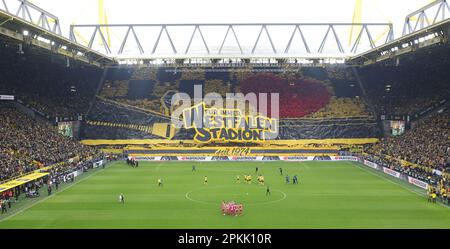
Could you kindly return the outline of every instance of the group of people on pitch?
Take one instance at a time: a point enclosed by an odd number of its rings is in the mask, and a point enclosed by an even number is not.
[[[439,197],[443,203],[445,203],[448,205],[450,205],[450,196],[448,193],[447,189],[440,184],[439,184],[435,187],[429,185],[427,190],[428,202],[431,202],[436,203],[436,199]]]
[[[134,168],[137,168],[139,166],[139,162],[134,158],[127,158],[126,161],[127,165],[129,165]]]

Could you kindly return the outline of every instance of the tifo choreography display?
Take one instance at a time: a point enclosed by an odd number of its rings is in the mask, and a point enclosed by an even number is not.
[[[394,37],[395,24],[358,22],[352,23],[298,23],[160,24],[71,25],[68,38],[59,30],[61,24],[56,16],[26,1],[6,0],[0,7],[0,228],[191,228],[195,229],[240,228],[450,228],[450,20],[442,17],[450,10],[449,1],[439,0],[407,16],[403,35]],[[225,28],[223,42],[209,47],[208,30],[217,32],[214,36],[220,38],[220,28]],[[149,55],[149,35],[142,39],[142,29],[149,34],[157,27],[159,31]],[[175,29],[193,28],[192,36],[177,40]],[[18,1],[20,10],[15,11],[4,8],[11,1]],[[32,20],[26,9],[40,12],[40,21]],[[170,51],[160,52],[158,47],[167,37]],[[198,34],[207,53],[201,54],[195,41]],[[438,9],[436,14],[425,14],[430,5]],[[226,44],[227,37],[236,39],[238,46]],[[251,27],[257,27],[255,39],[251,38]],[[350,47],[341,38],[349,34]],[[301,43],[304,53],[293,47]],[[266,34],[268,39],[266,47],[261,43]],[[179,47],[183,40],[189,41],[183,49]],[[130,45],[130,37],[135,38],[136,46]],[[427,15],[437,17],[431,24]],[[139,55],[128,55],[134,48]],[[313,34],[321,34],[314,43]]]

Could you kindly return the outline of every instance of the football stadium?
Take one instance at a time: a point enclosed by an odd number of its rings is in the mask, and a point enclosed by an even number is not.
[[[267,0],[259,6],[243,2],[240,10],[230,13],[239,2],[224,3],[223,9],[206,2],[160,1],[162,6],[131,0],[126,4],[107,0],[78,1],[0,0],[0,229],[369,229],[450,229],[450,3],[446,0],[385,1],[379,0],[311,1],[282,1],[272,8]]]

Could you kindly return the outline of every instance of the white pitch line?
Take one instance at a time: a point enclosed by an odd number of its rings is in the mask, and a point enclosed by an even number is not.
[[[303,164],[305,167],[304,168],[308,170],[310,169],[309,165],[307,164],[309,163],[303,162]]]
[[[392,180],[387,177],[382,176],[370,171],[370,170],[363,167],[357,166],[356,167],[362,170],[380,178],[386,180],[399,186],[405,189],[422,197],[424,196],[422,192],[419,192],[410,188],[406,187],[403,185],[396,182]],[[449,208],[450,208],[450,207],[442,203],[438,202],[435,202],[438,204],[444,207]],[[347,162],[345,163],[350,164],[352,164],[353,163]],[[355,166],[354,164],[353,166]]]
[[[96,172],[95,172],[79,181],[72,183],[61,190],[62,191],[57,192],[53,195],[48,196],[38,201],[34,202],[8,216],[2,219],[0,219],[0,223],[10,219],[10,218],[14,217],[19,214],[38,204],[51,198],[78,184],[103,171],[104,170],[100,170]],[[114,164],[111,165],[115,165],[115,162]]]

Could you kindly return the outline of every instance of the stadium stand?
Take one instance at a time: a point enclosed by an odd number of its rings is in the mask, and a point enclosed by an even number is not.
[[[413,117],[424,110],[443,100],[450,98],[450,73],[448,69],[449,62],[448,53],[448,48],[444,47],[438,47],[430,51],[421,51],[401,58],[398,64],[376,64],[360,68],[358,71],[367,90],[367,94],[373,106],[379,115],[408,115]]]
[[[193,71],[186,70],[175,73],[173,68],[161,68],[157,70],[150,68],[124,69],[110,69],[107,79],[99,96],[123,103],[164,114],[160,99],[169,91],[176,91],[185,92],[192,96],[194,85],[203,85],[203,95],[214,91],[224,96],[227,92],[244,93],[252,92],[259,93],[279,92],[282,109],[281,118],[299,118],[324,108],[330,103],[330,107],[318,117],[326,117],[328,109],[332,112],[327,116],[334,117],[337,109],[350,109],[337,117],[367,116],[364,100],[354,98],[361,95],[354,83],[354,79],[349,76],[348,70],[338,69],[332,69],[329,74],[326,69],[312,69],[306,68],[296,73],[262,73],[242,70],[231,70],[227,72],[215,71],[207,69],[192,69]],[[129,75],[128,83],[124,82],[123,78],[125,74]],[[335,76],[342,70],[343,75]],[[166,75],[173,74],[170,78]],[[135,81],[141,82],[140,86]],[[328,101],[332,97],[332,102]]]
[[[62,162],[68,161],[70,158],[79,157],[81,161],[98,153],[95,148],[83,145],[58,133],[55,127],[41,120],[31,118],[10,105],[1,104],[0,107],[0,116],[2,116],[2,122],[0,122],[0,140],[2,141],[0,145],[0,173],[0,181],[24,174],[40,168]]]
[[[8,59],[0,60],[0,91],[4,94],[8,94],[15,95],[18,100],[41,113],[46,117],[53,120],[57,117],[67,117],[87,114],[90,102],[94,96],[102,73],[100,69],[79,64],[74,61],[70,67],[66,67],[65,62],[61,62],[58,58],[43,54],[30,50],[24,50],[24,54],[17,56],[17,49],[12,47],[3,47],[0,50],[0,57]]]
[[[149,142],[148,146],[161,146],[161,152],[164,148],[162,141],[192,141],[195,133],[192,129],[174,129],[170,124],[170,115],[173,108],[170,104],[172,93],[185,92],[192,96],[195,84],[203,86],[203,95],[212,92],[217,92],[224,97],[226,93],[280,92],[280,112],[281,116],[278,140],[292,141],[314,139],[362,139],[383,137],[379,119],[380,115],[409,115],[420,120],[416,126],[400,137],[384,137],[380,143],[365,146],[365,157],[389,166],[418,178],[436,182],[443,179],[432,171],[449,172],[448,110],[424,118],[417,114],[449,98],[448,67],[449,62],[445,52],[438,49],[431,55],[418,53],[401,59],[398,65],[375,64],[354,70],[343,66],[313,67],[297,68],[297,71],[261,72],[268,68],[249,66],[243,70],[225,70],[206,68],[181,69],[166,67],[144,67],[134,66],[112,67],[107,69],[103,82],[99,82],[103,70],[75,64],[68,67],[50,56],[28,51],[18,57],[14,48],[1,48],[0,53],[5,58],[10,58],[9,62],[1,61],[0,78],[0,89],[2,93],[15,95],[19,102],[41,113],[48,119],[77,115],[85,115],[80,136],[85,139],[119,140],[150,140],[159,141],[157,145]],[[54,164],[79,154],[92,154],[96,151],[57,134],[54,128],[30,118],[10,106],[2,106],[2,114],[8,120],[1,125],[6,142],[2,144],[2,164],[8,165],[2,169],[0,181],[37,169],[41,165]],[[270,145],[246,143],[245,146],[266,146],[270,150]],[[45,138],[55,141],[41,146]],[[177,147],[196,146],[185,142]],[[31,141],[30,134],[36,134],[38,138]],[[213,147],[227,146],[224,144],[209,144]],[[355,71],[362,78],[360,83],[355,76]],[[123,144],[114,150],[123,151]],[[425,65],[419,61],[431,61]],[[11,141],[15,137],[25,138]],[[337,153],[337,149],[333,147],[333,153]]]
[[[366,152],[372,155],[388,160],[392,163],[402,165],[401,161],[404,161],[428,168],[446,172],[450,169],[450,121],[450,109],[444,110],[446,111],[434,113],[420,120],[416,126],[399,137],[388,137],[381,140],[381,142],[367,147]]]
[[[379,117],[387,120],[401,118],[406,122],[407,129],[403,135],[392,137],[386,133],[379,143],[365,146],[365,158],[384,166],[406,174],[434,185],[438,183],[445,186],[450,186],[448,175],[450,164],[450,130],[448,102],[450,98],[450,75],[447,69],[450,62],[448,56],[449,48],[445,46],[439,46],[429,50],[427,49],[403,56],[394,63],[380,63],[360,68],[358,72],[367,91],[369,101]]]
[[[246,70],[222,70],[218,68],[199,68],[179,70],[172,68],[131,67],[127,68],[110,68],[98,97],[103,103],[107,101],[115,103],[114,112],[108,114],[109,108],[97,108],[95,103],[89,115],[90,122],[85,128],[84,139],[104,138],[116,139],[149,138],[153,137],[148,133],[144,134],[131,132],[127,135],[122,135],[126,127],[120,128],[121,132],[113,133],[109,136],[99,131],[91,132],[92,124],[100,122],[119,123],[124,121],[107,119],[125,110],[119,111],[118,108],[138,109],[148,115],[167,117],[173,108],[170,104],[171,94],[178,92],[185,92],[192,96],[195,84],[203,86],[203,95],[212,92],[216,92],[223,96],[230,92],[246,94],[250,92],[259,93],[267,93],[276,92],[280,93],[280,115],[282,119],[279,139],[348,138],[360,138],[375,137],[381,134],[373,118],[374,113],[369,110],[359,88],[356,83],[352,71],[344,67],[322,68],[302,68],[294,72],[260,73],[267,68],[246,68]],[[183,129],[174,130],[168,127],[166,137],[178,140],[192,139],[195,132]],[[133,118],[127,121],[130,125],[148,125],[153,126],[153,121],[146,121]],[[155,136],[160,137],[164,134],[166,129],[160,129],[160,125],[156,125],[156,129],[151,132]],[[256,108],[247,104],[245,112]],[[160,122],[164,128],[167,122]],[[358,132],[350,132],[350,126],[353,131],[358,130]]]

